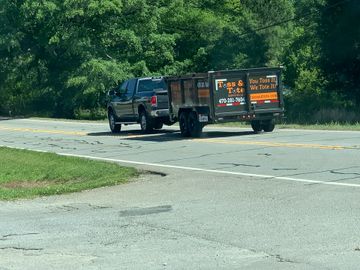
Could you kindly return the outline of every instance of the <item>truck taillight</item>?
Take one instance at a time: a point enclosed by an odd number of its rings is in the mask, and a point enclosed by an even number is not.
[[[153,107],[157,107],[157,96],[152,96],[151,99],[151,106]]]

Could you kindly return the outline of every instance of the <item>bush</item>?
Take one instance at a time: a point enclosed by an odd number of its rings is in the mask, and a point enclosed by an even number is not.
[[[107,115],[106,110],[101,108],[95,108],[95,109],[88,110],[90,109],[79,109],[75,110],[75,119],[82,120],[102,120],[106,119]]]

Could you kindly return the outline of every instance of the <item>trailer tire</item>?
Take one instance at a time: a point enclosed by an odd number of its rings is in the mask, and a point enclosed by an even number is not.
[[[258,120],[254,120],[252,121],[251,122],[251,126],[254,132],[256,133],[260,133],[263,129],[261,122]]]
[[[195,112],[191,112],[188,116],[188,128],[191,136],[194,137],[200,137],[202,133],[203,128],[203,124],[199,122],[197,113]]]
[[[275,126],[274,121],[272,120],[266,120],[268,121],[264,121],[262,124],[262,128],[264,131],[265,132],[272,132],[274,130]]]
[[[110,109],[108,112],[108,114],[109,126],[112,133],[119,133],[121,130],[121,124],[116,124],[117,118],[112,110]]]
[[[140,113],[139,117],[140,119],[140,125],[142,132],[146,134],[152,132],[153,130],[153,126],[152,119],[149,118],[147,114],[143,109]]]
[[[179,123],[181,134],[184,137],[189,137],[191,135],[188,126],[188,113],[186,112],[181,112],[179,116]]]

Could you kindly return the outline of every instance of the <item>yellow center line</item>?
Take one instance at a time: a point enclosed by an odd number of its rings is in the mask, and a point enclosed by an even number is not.
[[[355,148],[349,147],[334,145],[329,145],[311,144],[289,143],[276,142],[256,141],[231,141],[220,139],[194,139],[193,141],[197,142],[210,143],[224,144],[235,145],[256,145],[261,146],[278,147],[299,148],[304,148],[323,149],[338,150],[353,149]]]
[[[13,131],[29,132],[36,133],[42,133],[55,134],[70,135],[83,136],[87,136],[88,134],[89,133],[83,132],[64,131],[62,130],[45,130],[41,129],[23,128],[16,128],[4,127],[0,127],[0,130]]]
[[[237,145],[252,145],[272,147],[302,148],[322,149],[331,150],[360,149],[356,147],[348,147],[336,145],[307,144],[297,143],[270,142],[264,141],[235,141],[220,139],[210,138],[212,139],[195,139],[189,140],[193,142],[206,143],[220,144]],[[28,132],[37,133],[58,134],[67,135],[84,136],[88,136],[88,132],[78,132],[74,131],[54,130],[36,129],[28,128],[18,128],[1,126],[0,130],[13,131]],[[155,136],[158,134],[141,135],[129,134],[128,136],[124,136],[125,139],[131,138],[135,138],[150,137]]]

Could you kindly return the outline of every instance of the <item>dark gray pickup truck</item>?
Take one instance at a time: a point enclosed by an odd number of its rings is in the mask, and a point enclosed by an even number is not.
[[[169,105],[168,101],[167,88],[163,78],[146,77],[148,78],[135,78],[126,81],[108,92],[108,98],[107,109],[110,129],[114,133],[120,132],[122,123],[126,125],[140,123],[141,129],[144,133],[150,132],[154,129],[161,129],[164,124],[171,125],[172,123],[169,118]]]

